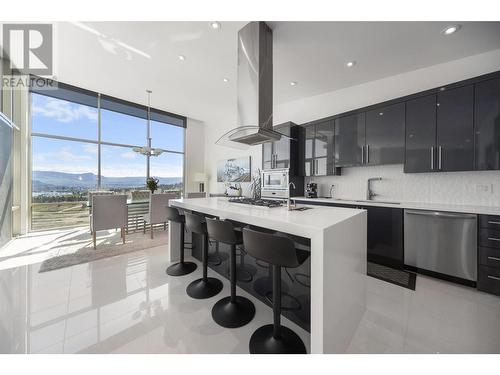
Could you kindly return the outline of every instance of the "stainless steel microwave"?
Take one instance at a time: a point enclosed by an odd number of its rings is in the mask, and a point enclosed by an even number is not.
[[[288,198],[290,194],[289,193],[289,169],[288,168],[284,169],[273,169],[263,170],[261,173],[261,196],[264,198]]]

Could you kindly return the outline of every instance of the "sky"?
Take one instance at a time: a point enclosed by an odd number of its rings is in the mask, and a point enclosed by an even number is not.
[[[98,113],[96,108],[81,105],[32,93],[32,132],[93,140],[98,140]],[[43,138],[34,136],[32,140],[32,150],[33,170],[42,171],[56,171],[70,173],[97,173],[98,148],[96,144]],[[146,142],[146,120],[102,109],[101,114],[101,141],[138,146],[144,146]],[[102,175],[108,177],[141,177],[146,175],[146,157],[133,152],[131,148],[115,146],[102,145],[101,151]],[[183,151],[184,141],[183,137],[184,129],[152,121],[151,126],[152,147],[175,151]],[[158,157],[151,158],[151,176],[160,177],[181,177],[183,173],[182,155],[169,153],[164,153]]]

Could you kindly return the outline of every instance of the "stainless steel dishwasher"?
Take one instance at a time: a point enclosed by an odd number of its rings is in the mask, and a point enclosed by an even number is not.
[[[406,209],[404,213],[404,256],[405,264],[410,266],[472,281],[477,281],[477,214],[468,214]]]

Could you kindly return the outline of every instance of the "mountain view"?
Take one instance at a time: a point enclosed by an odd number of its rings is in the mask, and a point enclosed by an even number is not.
[[[38,193],[62,190],[75,190],[95,188],[97,184],[97,175],[92,173],[76,174],[60,172],[44,171],[33,171],[32,183],[33,191]],[[112,189],[131,188],[139,188],[145,186],[145,177],[111,177],[101,176],[101,183],[102,185]],[[159,180],[159,185],[174,185],[182,182],[182,177],[157,177]]]

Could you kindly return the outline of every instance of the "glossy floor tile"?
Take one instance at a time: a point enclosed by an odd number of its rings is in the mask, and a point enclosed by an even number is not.
[[[229,282],[223,279],[225,289],[218,295],[206,300],[194,300],[186,295],[185,288],[192,280],[201,277],[201,264],[193,274],[180,277],[171,277],[166,274],[168,249],[167,245],[53,271],[38,273],[40,263],[0,270],[0,353],[248,353],[248,342],[252,333],[262,325],[272,323],[272,312],[270,308],[241,290],[237,292],[250,298],[256,306],[256,316],[248,325],[237,329],[225,329],[214,323],[211,316],[211,308],[216,301],[229,294]],[[302,337],[309,348],[309,333],[283,318],[283,324],[291,328]]]
[[[416,290],[414,291],[399,287],[367,276],[367,310],[348,349],[348,353],[500,353],[500,297],[480,292],[472,288],[466,287],[424,276],[418,275],[416,281]]]
[[[272,310],[243,291],[237,291],[252,300],[256,307],[256,318],[246,326],[236,329],[224,329],[213,322],[210,311],[216,300],[229,294],[229,283],[225,279],[222,293],[207,300],[193,300],[186,295],[185,289],[189,282],[201,276],[201,268],[191,275],[176,278],[167,276],[164,271],[168,265],[168,245],[161,246],[45,273],[38,273],[41,259],[50,256],[50,243],[59,237],[52,232],[30,240],[25,238],[9,246],[9,253],[0,253],[0,353],[248,353],[248,340],[255,329],[272,321]],[[415,292],[367,276],[367,310],[348,348],[348,353],[500,353],[500,298],[465,287],[418,275]],[[309,334],[284,318],[283,323],[299,333],[309,349]],[[16,266],[3,263],[2,259],[8,262],[27,262]]]

